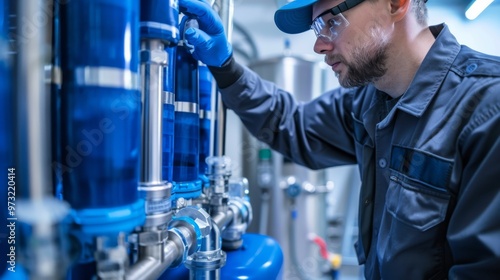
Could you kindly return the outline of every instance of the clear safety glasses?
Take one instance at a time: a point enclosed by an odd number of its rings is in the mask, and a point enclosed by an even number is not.
[[[365,0],[347,0],[332,8],[327,10],[322,13],[312,21],[311,29],[313,30],[316,36],[324,41],[329,42],[334,41],[340,34],[349,24],[348,20],[342,15],[342,13],[354,7]]]
[[[326,16],[316,18],[313,22],[311,26],[316,36],[324,41],[329,42],[334,41],[340,34],[349,24],[346,18],[340,13],[336,15],[330,16],[332,15],[324,15]]]

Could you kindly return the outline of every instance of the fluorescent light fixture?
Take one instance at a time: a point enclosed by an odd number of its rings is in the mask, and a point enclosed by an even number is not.
[[[469,20],[473,20],[487,8],[494,0],[474,0],[469,6],[466,11],[465,15]]]

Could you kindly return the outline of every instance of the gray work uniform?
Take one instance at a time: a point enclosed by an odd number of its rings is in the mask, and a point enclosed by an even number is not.
[[[235,82],[221,90],[224,103],[238,115],[249,130],[258,138],[297,163],[315,169],[357,163],[362,177],[359,211],[359,238],[356,249],[360,264],[365,264],[366,279],[493,279],[500,276],[500,58],[482,54],[458,43],[445,24],[429,27],[436,39],[407,91],[398,99],[392,100],[384,93],[371,86],[349,89],[334,89],[307,103],[297,103],[290,94],[263,80],[243,66]]]

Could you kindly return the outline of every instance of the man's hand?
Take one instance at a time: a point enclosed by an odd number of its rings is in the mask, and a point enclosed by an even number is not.
[[[179,0],[179,7],[181,12],[188,16],[197,20],[199,25],[199,28],[190,27],[184,31],[184,35],[189,44],[194,46],[193,57],[207,65],[219,67],[223,65],[232,55],[232,48],[227,40],[221,20],[217,13],[212,8],[208,2],[203,0]]]

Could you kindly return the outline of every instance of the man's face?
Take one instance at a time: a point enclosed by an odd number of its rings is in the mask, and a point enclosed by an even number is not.
[[[385,74],[387,69],[386,64],[389,41],[382,27],[383,18],[379,18],[376,12],[377,4],[384,1],[379,1],[372,3],[367,0],[344,12],[343,15],[349,23],[333,41],[324,40],[318,37],[314,46],[315,52],[325,55],[325,61],[337,75],[340,84],[344,87],[353,87],[366,85],[377,80]],[[313,19],[325,11],[344,1],[321,0],[313,6]],[[334,15],[328,14],[325,19]]]

